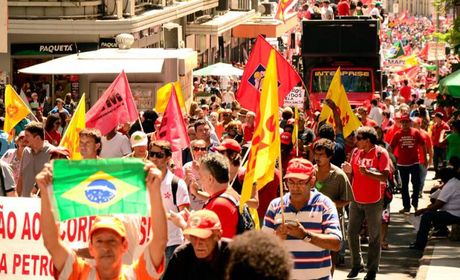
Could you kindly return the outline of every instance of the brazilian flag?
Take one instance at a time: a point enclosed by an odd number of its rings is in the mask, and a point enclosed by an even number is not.
[[[147,201],[148,197],[146,191],[144,164],[140,159],[126,158],[117,158],[115,159],[79,160],[74,161],[64,160],[55,160],[53,168],[53,191],[54,203],[58,213],[58,219],[61,221],[86,216],[114,214],[130,214],[147,215]]]

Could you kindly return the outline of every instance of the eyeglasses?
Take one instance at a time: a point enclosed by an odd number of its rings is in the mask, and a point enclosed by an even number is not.
[[[296,182],[288,180],[287,182],[286,180],[287,185],[290,186],[304,186],[308,184],[310,180],[309,178],[309,180],[305,180]]]
[[[161,159],[165,157],[165,153],[159,152],[150,151],[149,153],[149,157],[153,158],[154,157]]]
[[[196,151],[205,151],[208,149],[205,147],[193,147],[193,150]]]

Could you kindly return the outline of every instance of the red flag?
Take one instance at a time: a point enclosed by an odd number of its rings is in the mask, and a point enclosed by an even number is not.
[[[423,59],[427,59],[428,53],[428,43],[425,43],[425,44],[421,51],[419,52],[418,57],[422,58]]]
[[[120,124],[124,124],[128,122],[135,122],[138,118],[138,113],[132,95],[131,90],[125,73],[123,70],[90,110],[86,114],[86,127],[99,129],[104,136]]]
[[[186,148],[190,145],[190,141],[188,136],[186,127],[182,113],[179,104],[174,85],[171,88],[171,94],[163,116],[158,135],[158,139],[170,141],[171,145],[172,153],[172,158],[175,164],[175,168],[174,173],[178,176],[183,177],[182,166],[182,150]]]
[[[241,80],[240,86],[237,92],[236,97],[241,106],[251,111],[256,112],[259,110],[259,102],[262,85],[262,83],[267,65],[270,52],[273,49],[269,43],[261,36],[259,36],[250,55]],[[296,71],[279,52],[276,52],[276,59],[278,82],[278,88],[279,94],[278,98],[280,106],[284,105],[284,100],[291,90],[295,86],[302,80]]]

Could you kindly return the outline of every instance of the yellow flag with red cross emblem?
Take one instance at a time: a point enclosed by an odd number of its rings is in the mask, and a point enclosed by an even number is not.
[[[336,105],[340,113],[340,118],[342,121],[344,138],[346,138],[355,130],[361,126],[361,123],[352,110],[347,97],[346,92],[341,82],[341,72],[339,67],[334,75],[327,93],[325,99],[331,99]],[[319,121],[327,120],[328,123],[334,124],[333,112],[326,104],[322,109],[320,116]]]
[[[70,153],[70,159],[74,160],[83,159],[80,153],[79,144],[79,138],[80,140],[79,134],[81,130],[85,129],[86,125],[86,121],[85,112],[86,114],[85,105],[85,94],[83,94],[77,106],[73,116],[65,133],[61,140],[59,145],[68,149]]]
[[[5,112],[4,131],[9,134],[8,141],[11,142],[14,137],[14,128],[16,125],[30,114],[32,114],[29,108],[22,99],[16,92],[12,86],[8,84],[5,90]]]

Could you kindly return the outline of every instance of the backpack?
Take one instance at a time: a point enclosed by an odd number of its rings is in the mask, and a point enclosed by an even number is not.
[[[224,198],[228,200],[237,208],[238,212],[238,218],[236,234],[241,234],[247,231],[255,229],[255,223],[250,213],[248,205],[244,205],[243,210],[241,213],[239,210],[239,202],[232,196],[226,193],[222,193],[219,197],[220,197]]]
[[[384,202],[384,208],[385,208],[390,204],[393,199],[393,194],[397,193],[396,192],[395,189],[396,189],[395,172],[396,171],[390,157],[391,168],[390,166],[390,173],[387,181],[386,184],[383,196]],[[377,158],[379,161],[382,153],[381,148],[380,146],[376,146],[377,152]]]

